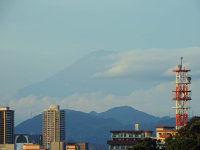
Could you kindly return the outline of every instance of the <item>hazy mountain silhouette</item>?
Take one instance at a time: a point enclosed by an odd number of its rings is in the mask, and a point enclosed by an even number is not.
[[[99,116],[103,118],[112,118],[119,121],[123,124],[125,125],[129,124],[133,124],[134,125],[136,123],[142,124],[140,123],[155,122],[157,121],[161,118],[153,116],[148,114],[141,111],[139,111],[129,106],[123,106],[119,107],[116,107],[108,110],[108,111],[100,113],[92,112],[89,113],[92,114],[96,116]]]
[[[111,54],[117,54],[111,51],[100,50],[92,53],[82,58],[78,61],[71,65],[71,66],[49,78],[40,82],[29,86],[22,89],[18,91],[18,97],[25,97],[29,95],[42,96],[48,96],[63,97],[71,95],[75,93],[79,93],[80,94],[84,93],[97,92],[101,92],[105,94],[126,95],[132,92],[135,88],[146,87],[148,86],[147,83],[143,87],[142,83],[136,83],[135,80],[129,77],[125,78],[116,77],[108,78],[102,78],[104,77],[98,78],[94,77],[95,74],[107,70],[107,65],[115,62],[114,58],[111,59]]]
[[[77,111],[71,110],[66,110],[66,140],[69,142],[81,142],[100,143],[98,144],[106,143],[106,141],[110,136],[110,135],[109,131],[118,129],[118,130],[123,128],[123,125],[119,122],[113,119],[106,119],[99,117],[94,116],[89,114]],[[20,134],[42,134],[42,114],[41,114],[34,117],[23,122],[15,127],[15,133]]]

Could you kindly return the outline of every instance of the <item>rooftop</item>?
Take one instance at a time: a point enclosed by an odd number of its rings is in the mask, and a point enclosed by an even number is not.
[[[10,108],[8,107],[0,107],[0,110],[10,110]]]
[[[143,133],[148,132],[152,133],[154,131],[142,130],[137,131],[135,130],[120,130],[116,131],[109,131],[112,133]]]
[[[174,129],[176,127],[168,126],[156,126],[156,128],[161,128],[170,129]]]

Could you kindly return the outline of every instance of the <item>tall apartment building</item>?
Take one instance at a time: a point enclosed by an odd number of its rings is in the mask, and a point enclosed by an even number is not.
[[[55,142],[64,141],[65,139],[65,112],[64,110],[60,110],[58,105],[51,105],[49,109],[50,110],[44,110],[43,113],[43,144],[45,149],[48,149],[50,147],[51,143],[51,142]]]
[[[9,107],[0,107],[0,144],[14,144],[14,112],[12,109],[11,111]]]

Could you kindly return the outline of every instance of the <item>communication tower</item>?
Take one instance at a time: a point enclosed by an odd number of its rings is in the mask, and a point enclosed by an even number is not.
[[[191,83],[191,77],[188,77],[188,72],[192,71],[190,70],[186,70],[185,67],[183,69],[182,63],[183,57],[181,57],[181,64],[179,65],[177,70],[173,70],[173,72],[176,72],[176,89],[175,91],[171,91],[173,92],[173,96],[172,100],[176,101],[176,106],[172,108],[176,109],[176,129],[178,129],[184,126],[188,121],[188,110],[190,109],[189,105],[189,101],[192,100],[191,97],[191,91],[189,88],[191,87],[189,87]]]

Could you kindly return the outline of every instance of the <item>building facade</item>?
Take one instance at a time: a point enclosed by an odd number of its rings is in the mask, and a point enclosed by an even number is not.
[[[0,144],[14,144],[14,111],[9,109],[9,107],[0,107]]]
[[[88,143],[68,143],[66,146],[66,150],[89,150],[88,147]]]
[[[43,113],[43,144],[45,149],[48,149],[50,146],[52,141],[53,142],[57,142],[64,141],[65,139],[65,112],[64,110],[60,110],[58,105],[51,105],[49,109],[50,110],[44,110]]]
[[[134,145],[138,143],[138,140],[146,138],[151,138],[152,136],[153,131],[148,131],[136,130],[138,131],[134,130],[128,131],[124,130],[126,131],[110,131],[111,133],[111,140],[107,141],[107,143],[109,146],[109,150],[127,150],[125,149],[130,148]]]
[[[50,145],[51,150],[65,150],[65,143],[63,142],[51,142],[51,147]]]
[[[88,143],[76,143],[76,145],[80,147],[80,150],[88,150]]]
[[[66,145],[66,150],[80,150],[80,146],[76,145]]]
[[[27,143],[23,145],[23,150],[46,150],[44,149],[43,148],[41,145],[29,143]]]
[[[16,145],[14,144],[0,144],[0,150],[17,150]]]
[[[165,139],[169,137],[169,136],[173,136],[177,134],[178,134],[177,129],[176,131],[174,127],[166,126],[157,126],[156,129],[156,138],[158,141],[159,139],[161,143],[159,144],[165,144]]]

